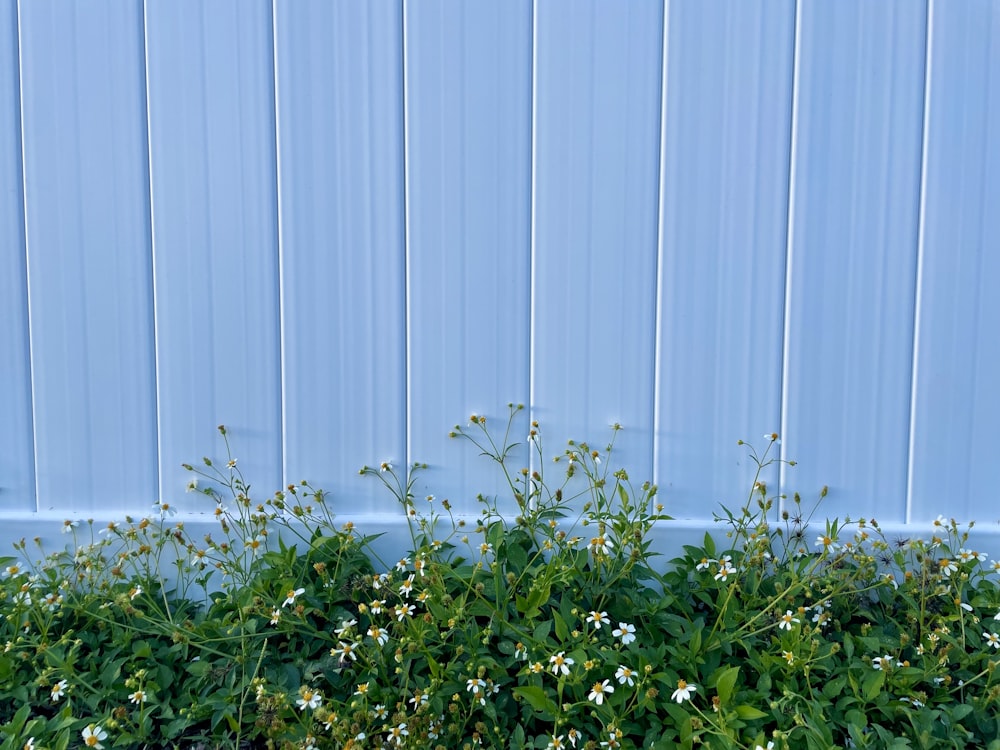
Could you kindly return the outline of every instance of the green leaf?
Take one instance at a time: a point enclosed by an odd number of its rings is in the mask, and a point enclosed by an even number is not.
[[[765,718],[769,715],[768,714],[752,706],[744,704],[735,707],[735,711],[740,718],[749,721],[757,720]]]
[[[862,689],[864,698],[869,701],[874,700],[880,693],[886,679],[886,672],[882,670],[873,670],[864,676],[862,683]]]
[[[519,686],[513,688],[513,693],[524,700],[536,711],[550,715],[544,718],[554,718],[558,711],[558,709],[554,701],[548,697],[542,687],[538,686]]]
[[[555,627],[555,631],[558,641],[563,642],[567,640],[569,633],[568,627],[565,621],[559,611],[553,611],[553,618]]]
[[[714,541],[709,532],[705,532],[704,543],[704,549],[708,557],[713,558],[716,556],[716,550]]]
[[[736,666],[724,670],[717,680],[716,688],[721,706],[726,706],[731,698],[738,676],[740,668]]]
[[[518,572],[524,569],[527,564],[528,559],[527,552],[521,545],[515,543],[513,544],[505,544],[504,548],[507,554],[507,558],[510,565],[514,572]]]

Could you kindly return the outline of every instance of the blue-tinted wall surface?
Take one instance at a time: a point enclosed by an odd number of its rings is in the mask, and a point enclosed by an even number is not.
[[[305,478],[328,490],[340,518],[397,532],[405,525],[392,497],[356,475],[362,463],[427,461],[421,488],[475,514],[475,493],[503,491],[487,462],[446,435],[473,412],[500,423],[509,400],[529,405],[514,433],[525,438],[530,417],[541,421],[546,454],[559,455],[569,437],[604,444],[617,421],[619,458],[635,480],[652,479],[679,529],[707,528],[718,503],[741,503],[755,467],[737,441],[779,431],[781,456],[799,463],[764,475],[771,486],[813,497],[828,484],[825,515],[876,517],[884,526],[924,530],[937,514],[978,520],[983,533],[1000,535],[994,490],[1000,394],[1000,4],[989,0],[500,0],[470,3],[463,0],[90,0],[0,0],[0,534],[8,540],[56,531],[63,518],[112,518],[166,499],[192,518],[206,510],[180,465],[221,451],[214,427],[226,423],[241,466],[263,493]]]

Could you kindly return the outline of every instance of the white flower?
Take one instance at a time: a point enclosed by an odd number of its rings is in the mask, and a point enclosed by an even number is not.
[[[562,742],[564,735],[557,736],[553,735],[551,739],[546,748],[546,750],[562,750],[565,746]]]
[[[143,590],[140,584],[135,586],[135,587],[131,588],[128,594],[130,600],[134,600],[137,597],[142,594]]]
[[[613,693],[616,689],[611,685],[609,680],[606,679],[600,682],[594,683],[588,697],[592,701],[598,705],[602,705],[606,695]]]
[[[337,629],[333,630],[338,636],[342,635],[356,625],[357,625],[357,619],[351,619],[349,620],[341,620],[340,625]]]
[[[294,604],[298,596],[304,594],[305,590],[304,588],[300,588],[296,589],[287,591],[286,597],[284,601],[282,606],[290,606]]]
[[[186,492],[192,492],[197,490],[198,486],[198,478],[193,478],[186,484]]]
[[[570,672],[569,667],[575,663],[573,658],[565,656],[565,652],[562,651],[550,657],[551,670],[554,675],[569,675]]]
[[[397,620],[401,623],[407,617],[412,617],[416,608],[412,605],[403,605],[395,607],[395,612]]]
[[[786,613],[780,617],[779,629],[784,629],[790,631],[792,630],[792,623],[800,623],[799,619],[794,617],[791,610],[786,610]]]
[[[838,549],[838,545],[833,538],[825,534],[821,534],[817,536],[814,546],[819,547],[834,553]]]
[[[281,610],[277,608],[272,610],[271,614],[270,625],[275,626],[279,623],[281,616]]]
[[[477,678],[471,678],[467,680],[467,691],[472,692],[473,698],[478,700],[482,706],[487,702],[485,701],[484,692],[487,685],[484,680]]]
[[[753,750],[773,750],[774,746],[774,741],[769,741],[766,746],[762,746],[758,743]]]
[[[400,587],[399,592],[401,596],[408,597],[412,592],[413,583],[414,579],[414,574],[410,574],[408,578]]]
[[[588,545],[593,554],[598,555],[609,555],[614,547],[614,543],[610,539],[603,535],[591,539],[590,544]]]
[[[140,704],[146,701],[146,695],[144,691],[140,689],[135,691],[129,695],[129,699],[131,703],[136,704]]]
[[[379,644],[379,646],[384,646],[387,642],[389,637],[387,631],[384,630],[375,626],[373,626],[368,629],[367,634],[369,636]]]
[[[404,557],[396,563],[395,568],[400,572],[406,572],[408,566],[410,562],[408,557]]]
[[[390,461],[385,461],[380,464],[380,472],[384,472],[391,471],[393,467]]]
[[[772,443],[776,444],[780,444],[781,442],[779,435],[775,432],[776,433],[765,433],[763,437]]]
[[[684,680],[679,678],[677,689],[671,694],[671,699],[676,701],[679,704],[686,700],[690,700],[693,694],[697,689],[697,685],[688,683]]]
[[[152,507],[154,511],[158,512],[161,517],[168,516],[174,516],[177,512],[173,506],[165,502],[156,502]]]
[[[68,534],[73,532],[78,526],[79,522],[75,520],[71,520],[67,519],[63,523],[62,533]]]
[[[339,661],[342,663],[348,660],[355,661],[357,660],[357,656],[354,650],[354,645],[340,640],[337,647],[331,649],[330,656],[339,657]]]
[[[731,556],[725,555],[719,562],[720,566],[719,571],[715,574],[714,578],[723,582],[727,581],[729,575],[734,575],[737,571],[731,564]]]
[[[881,657],[876,657],[872,659],[872,665],[874,669],[879,670],[888,669],[892,667],[893,663],[893,659],[891,655],[887,654]],[[895,661],[895,666],[903,666],[901,662]]]
[[[405,722],[397,725],[396,727],[392,728],[386,736],[387,741],[391,742],[397,745],[402,745],[405,737],[409,735],[407,728],[407,724]]]
[[[592,623],[595,627],[595,629],[600,629],[602,624],[610,624],[610,621],[607,616],[607,612],[603,611],[600,612],[596,611],[591,611],[587,617],[585,622]]]
[[[107,739],[107,733],[98,725],[91,724],[83,729],[82,734],[85,746],[89,748],[95,748],[95,750],[102,750],[104,746],[100,742]]]
[[[64,679],[57,682],[51,689],[51,701],[56,702],[62,698],[65,694],[65,690],[67,686],[67,681]]]
[[[322,702],[322,696],[319,691],[315,691],[307,687],[300,688],[301,697],[295,701],[300,710],[303,711],[307,708],[312,709],[318,708]]]
[[[621,639],[623,645],[627,645],[636,640],[635,634],[636,632],[636,628],[630,624],[619,622],[619,626],[612,631],[613,636]]]
[[[996,649],[1000,649],[1000,636],[997,632],[990,633],[984,632],[983,634],[984,638],[986,638],[988,646],[992,647]]]
[[[618,680],[619,684],[628,684],[630,687],[634,685],[635,672],[628,667],[623,665],[618,667],[617,671],[615,672],[615,676]]]
[[[947,577],[950,577],[952,573],[956,572],[958,569],[954,561],[947,558],[941,558],[938,562],[940,572]]]
[[[703,557],[695,567],[697,571],[701,571],[706,570],[716,561],[707,557]]]

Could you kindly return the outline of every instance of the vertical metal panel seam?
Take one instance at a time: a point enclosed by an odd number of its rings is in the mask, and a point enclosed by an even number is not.
[[[286,278],[283,247],[282,184],[279,91],[279,82],[277,12],[277,0],[272,0],[271,7],[272,75],[274,119],[275,170],[275,206],[276,220],[275,224],[278,277],[278,313],[279,363],[279,422],[280,428],[279,445],[282,486],[286,486],[289,482],[287,462],[287,443],[288,439],[287,420],[287,355],[285,302],[286,298],[284,291]]]
[[[790,310],[794,251],[795,186],[797,147],[801,49],[801,3],[796,0],[794,10],[792,82],[790,108],[790,121],[788,183],[784,293],[782,314],[781,377],[780,385],[779,428],[783,438],[786,434],[788,423],[788,392],[789,370]],[[779,480],[779,488],[783,489],[787,479],[786,448],[787,443],[783,442],[780,447]],[[782,500],[778,507],[779,512],[784,504]]]
[[[913,337],[911,349],[910,403],[907,442],[907,474],[906,478],[904,522],[908,524],[912,522],[913,502],[914,444],[916,432],[916,416],[920,328],[925,247],[928,140],[931,91],[931,58],[933,39],[933,16],[934,0],[928,0],[926,7],[923,106],[921,129],[921,149],[918,206],[918,224],[916,269],[913,294]]]
[[[535,345],[536,301],[537,183],[537,84],[538,62],[537,46],[538,8],[537,0],[531,0],[531,50],[530,73],[531,78],[530,105],[530,179],[528,200],[529,204],[529,236],[528,251],[529,255],[528,304],[528,335],[527,348],[529,421],[536,419]],[[539,470],[538,458],[535,451],[529,451],[529,467],[533,470]]]
[[[409,105],[407,65],[407,14],[408,4],[405,0],[401,0],[400,28],[401,38],[401,57],[400,64],[402,107],[402,162],[403,260],[404,283],[403,288],[404,360],[403,385],[404,437],[405,470],[408,471],[413,462],[411,433],[413,421],[411,412],[412,396],[412,364],[411,317],[410,310],[411,298],[410,219],[408,210],[410,169],[408,164],[409,156]]]
[[[153,126],[150,108],[149,85],[148,22],[148,0],[143,0],[142,9],[142,26],[144,99],[146,122],[147,167],[149,222],[150,257],[150,284],[153,328],[152,332],[153,358],[153,389],[155,424],[154,432],[158,497],[165,498],[163,461],[162,448],[163,449],[161,407],[159,388],[160,379],[159,320],[157,297],[155,211],[155,206],[153,198],[153,164],[151,131]]]
[[[24,120],[24,75],[21,4],[19,0],[15,6],[17,41],[18,75],[18,103],[19,129],[21,152],[22,209],[25,268],[25,294],[28,355],[30,414],[31,423],[33,475],[35,513],[40,512],[40,505],[38,475],[38,445],[36,425],[37,421],[35,391],[34,362],[30,274],[30,259],[28,233],[27,167]]]
[[[659,484],[660,467],[657,459],[660,453],[661,416],[662,354],[661,347],[663,319],[663,281],[662,276],[664,248],[664,200],[666,173],[666,161],[668,70],[668,51],[670,0],[663,0],[663,14],[661,30],[661,80],[660,93],[661,99],[660,120],[657,210],[657,250],[655,266],[655,304],[653,334],[653,413],[651,454],[652,480],[653,484]]]

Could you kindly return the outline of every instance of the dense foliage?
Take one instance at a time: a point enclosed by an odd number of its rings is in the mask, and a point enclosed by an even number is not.
[[[226,443],[227,459],[192,467],[191,489],[204,494],[218,520],[218,532],[197,541],[158,503],[152,518],[128,519],[99,530],[86,522],[66,521],[73,548],[33,556],[21,541],[17,557],[3,559],[0,586],[0,727],[6,748],[128,747],[423,748],[669,748],[1000,747],[998,663],[1000,659],[1000,563],[968,547],[968,529],[939,517],[926,540],[885,538],[875,520],[813,523],[800,498],[772,496],[758,474],[744,506],[719,516],[727,531],[662,563],[650,547],[653,525],[668,522],[652,485],[633,486],[625,470],[609,468],[614,441],[600,450],[572,441],[553,463],[544,461],[538,424],[526,428],[533,469],[510,465],[522,407],[513,407],[499,440],[479,415],[453,431],[497,463],[509,486],[509,498],[481,498],[482,514],[463,520],[445,500],[413,497],[415,465],[400,473],[387,463],[363,470],[397,496],[411,526],[412,550],[397,562],[379,560],[368,539],[346,519],[334,519],[331,500],[305,482],[256,500]],[[774,462],[778,435],[767,435],[762,452],[746,447],[761,470]]]

